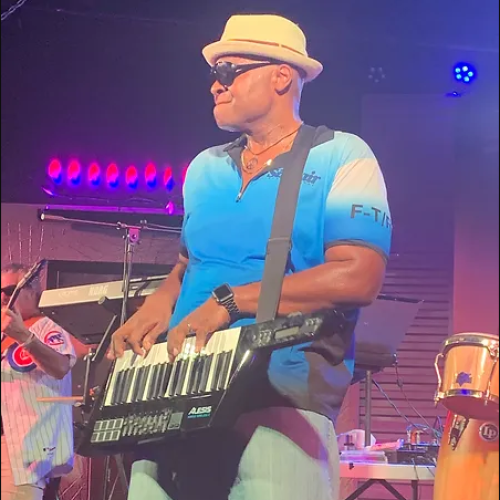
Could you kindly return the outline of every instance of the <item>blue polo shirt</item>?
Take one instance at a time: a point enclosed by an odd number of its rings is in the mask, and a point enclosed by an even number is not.
[[[290,152],[279,155],[268,169],[252,180],[241,196],[241,153],[245,140],[244,136],[233,143],[205,150],[194,159],[187,170],[184,187],[185,216],[181,239],[181,253],[190,258],[171,322],[171,328],[209,298],[213,289],[224,283],[235,286],[261,281],[280,177],[290,158]],[[336,245],[358,245],[370,247],[386,258],[389,254],[392,225],[383,176],[372,150],[357,136],[319,127],[305,166],[292,236],[291,263],[287,273],[299,272],[323,264],[326,249]],[[258,403],[258,394],[254,395],[256,404],[285,404],[321,413],[335,420],[352,377],[354,362],[353,339],[345,339],[345,345],[340,346],[334,340],[329,347],[328,341],[282,349],[273,353],[266,376],[266,396]],[[255,321],[246,319],[238,321],[235,326]]]

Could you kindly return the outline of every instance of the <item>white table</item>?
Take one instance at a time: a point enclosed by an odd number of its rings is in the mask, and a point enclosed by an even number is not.
[[[380,484],[386,488],[397,500],[407,500],[388,481],[407,481],[411,483],[412,489],[412,500],[418,500],[419,496],[419,483],[424,481],[427,482],[434,482],[435,474],[435,467],[431,466],[372,463],[357,463],[341,462],[341,478],[360,479],[366,480],[354,493],[344,500],[355,500],[374,484]]]

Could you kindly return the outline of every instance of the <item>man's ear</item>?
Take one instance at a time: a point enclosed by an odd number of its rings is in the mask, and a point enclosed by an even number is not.
[[[291,67],[285,64],[281,64],[276,68],[275,79],[275,90],[279,95],[283,95],[287,93],[290,89],[293,82],[294,77],[294,73]]]

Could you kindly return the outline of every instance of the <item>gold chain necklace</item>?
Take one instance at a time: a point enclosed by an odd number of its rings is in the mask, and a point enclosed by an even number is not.
[[[242,157],[242,161],[244,169],[250,173],[252,172],[257,165],[259,160],[258,157],[284,141],[286,139],[297,133],[302,125],[301,123],[298,128],[282,137],[277,141],[270,146],[267,147],[263,150],[258,153],[254,153],[246,144],[244,151],[248,151],[253,157],[249,161],[245,163]],[[264,168],[270,165],[271,159],[262,167]]]

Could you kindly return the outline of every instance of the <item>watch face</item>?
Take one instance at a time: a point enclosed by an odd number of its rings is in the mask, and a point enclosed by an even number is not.
[[[215,297],[218,302],[222,302],[232,297],[233,295],[232,291],[231,290],[228,285],[222,285],[217,288],[213,292]]]

